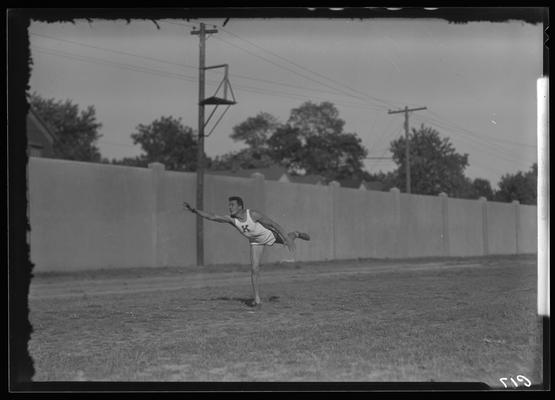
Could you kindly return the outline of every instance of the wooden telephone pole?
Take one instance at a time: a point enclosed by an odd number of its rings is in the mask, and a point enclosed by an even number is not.
[[[405,113],[405,132],[406,144],[405,148],[406,160],[406,193],[411,193],[411,182],[410,159],[410,152],[409,129],[409,112],[412,111],[424,110],[428,108],[424,107],[410,109],[406,106],[404,107],[406,108],[394,111],[389,110],[388,114]]]
[[[197,190],[196,209],[204,210],[203,204],[204,182],[204,139],[205,117],[204,110],[205,104],[202,103],[204,99],[205,95],[205,50],[206,34],[218,33],[217,29],[206,29],[205,24],[200,22],[200,28],[191,32],[192,35],[199,35],[199,48],[200,52],[199,59],[199,100],[198,135],[197,172]],[[197,214],[197,266],[204,266],[204,252],[203,219]]]

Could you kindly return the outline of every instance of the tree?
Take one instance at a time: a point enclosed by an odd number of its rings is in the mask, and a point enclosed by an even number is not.
[[[324,176],[328,181],[335,180],[341,180],[349,178],[361,178],[363,174],[363,160],[368,153],[361,143],[361,139],[356,136],[356,134],[348,133],[337,134],[333,133],[325,134],[310,136],[302,150],[303,157],[299,161],[300,167],[304,169],[307,174],[316,174]]]
[[[456,185],[452,185],[454,186],[453,192],[449,194],[454,197],[466,199],[479,199],[480,197],[484,197],[489,200],[493,200],[493,196],[494,194],[489,181],[481,178],[477,178],[473,180],[469,178],[465,177],[461,180],[458,180]]]
[[[515,175],[507,174],[503,176],[498,184],[499,189],[495,194],[495,200],[505,202],[510,202],[517,200],[522,204],[526,204],[533,205],[537,204],[537,163],[534,163],[529,171],[525,173],[518,171]]]
[[[303,167],[301,163],[303,155],[303,145],[300,139],[300,130],[287,124],[278,128],[268,140],[269,153],[271,158],[277,163],[287,168],[291,172],[300,171]]]
[[[340,180],[345,178],[364,177],[363,160],[367,153],[356,133],[343,133],[343,127],[345,122],[339,118],[339,112],[331,102],[316,104],[309,101],[292,110],[287,123],[282,124],[270,114],[263,112],[235,126],[230,136],[237,141],[244,141],[249,147],[238,152],[224,154],[214,160],[212,167],[216,169],[251,168],[262,168],[277,164],[286,168],[290,174],[321,174],[328,180]]]
[[[181,122],[181,118],[167,117],[163,116],[147,125],[140,124],[136,127],[136,131],[131,134],[134,144],[139,144],[145,153],[135,158],[126,158],[119,161],[115,160],[113,163],[137,166],[146,166],[150,163],[155,162],[159,162],[165,165],[166,169],[170,170],[187,171],[195,171],[197,163],[197,142],[194,136],[192,127],[184,126]],[[210,159],[205,161],[209,163]]]
[[[339,113],[335,106],[330,102],[324,102],[317,104],[307,101],[297,108],[292,109],[287,124],[294,128],[298,129],[301,137],[305,139],[309,137],[330,134],[342,134],[345,121],[339,118]]]
[[[230,152],[214,158],[210,164],[210,169],[215,170],[227,170],[264,168],[269,167],[275,163],[268,149],[268,139],[281,125],[273,115],[265,112],[261,112],[254,117],[251,117],[239,124],[233,127],[233,131],[230,136],[235,141],[244,141],[249,147],[235,152]]]
[[[477,199],[483,197],[489,200],[494,200],[494,193],[490,183],[488,180],[480,178],[475,178],[472,184],[472,198]]]
[[[34,93],[29,96],[30,104],[42,120],[52,129],[56,139],[53,145],[54,156],[58,158],[73,160],[96,162],[101,162],[101,155],[96,143],[101,136],[98,132],[102,124],[96,121],[96,115],[94,106],[90,105],[84,110],[79,110],[79,106],[72,103],[69,99],[64,101],[52,99],[44,99],[39,94]]]
[[[328,181],[364,177],[363,161],[367,153],[360,138],[354,133],[343,133],[345,122],[339,118],[339,112],[331,102],[324,102],[317,104],[307,101],[297,108],[292,109],[287,123],[282,124],[270,114],[263,112],[235,126],[230,136],[237,141],[242,139],[249,147],[238,152],[225,154],[215,159],[211,167],[219,169],[248,168],[262,168],[277,164],[283,166],[292,174],[318,174],[324,176]]]
[[[363,159],[367,156],[367,151],[356,134],[342,132],[345,122],[339,118],[339,112],[331,102],[323,102],[317,105],[309,101],[304,103],[299,107],[292,110],[287,123],[277,128],[268,141],[268,146],[271,157],[293,173],[317,174],[322,175],[329,181],[362,176],[364,172],[363,167]]]
[[[233,127],[233,133],[229,136],[236,141],[244,141],[251,149],[257,149],[266,146],[269,138],[280,125],[277,119],[269,113],[261,112],[257,116],[249,118],[243,122]]]
[[[466,183],[464,171],[468,164],[468,154],[457,154],[448,138],[441,138],[438,132],[423,125],[417,131],[414,127],[409,135],[410,149],[411,193],[435,195],[444,192],[453,197],[457,196]],[[398,165],[396,186],[400,189],[406,187],[406,159],[405,155],[406,143],[405,136],[391,142],[391,150],[394,162]]]
[[[388,191],[394,187],[398,187],[399,178],[398,177],[398,170],[393,170],[395,171],[390,171],[386,173],[382,171],[372,174],[367,174],[369,175],[365,180],[376,181],[381,182],[383,186],[383,191]]]

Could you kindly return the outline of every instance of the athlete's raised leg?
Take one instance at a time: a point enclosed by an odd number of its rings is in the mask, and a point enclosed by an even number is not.
[[[254,305],[259,305],[261,302],[259,294],[258,285],[261,259],[264,251],[265,246],[261,245],[251,245],[251,281],[253,290],[254,300]]]
[[[308,241],[310,240],[310,236],[306,233],[298,231],[295,231],[288,234],[289,236],[294,238],[295,239],[297,238]]]
[[[292,231],[294,232],[289,232],[287,235],[291,242],[298,238],[301,239],[308,241],[310,240],[310,236],[306,233],[301,232],[297,231]],[[285,244],[284,238],[278,232],[274,231],[276,238],[276,243],[281,244]]]

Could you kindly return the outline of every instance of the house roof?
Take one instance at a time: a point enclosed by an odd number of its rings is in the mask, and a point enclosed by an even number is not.
[[[223,170],[216,170],[206,171],[207,174],[240,177],[251,177],[252,174],[256,173],[260,173],[264,175],[265,179],[275,181],[282,179],[285,176],[289,182],[295,183],[312,184],[317,184],[324,183],[325,180],[323,176],[317,175],[290,175],[285,168],[280,166],[273,166],[266,168],[251,169]]]
[[[288,175],[289,180],[294,183],[315,184],[319,184],[324,182],[324,177],[319,175],[303,175],[305,176],[297,175]]]
[[[339,181],[341,187],[352,188],[359,188],[362,182],[362,179],[344,179]]]
[[[47,123],[43,121],[41,117],[37,114],[33,107],[29,107],[29,111],[27,115],[27,134],[30,139],[36,138],[41,136],[45,138],[52,144],[56,140],[56,136],[49,127]]]
[[[364,186],[366,190],[372,190],[379,191],[383,191],[384,187],[383,183],[378,181],[365,181],[361,183],[364,185]]]
[[[376,190],[380,191],[383,190],[383,184],[378,181],[368,181],[361,179],[344,179],[339,182],[341,187],[352,188],[358,189],[359,188],[363,188],[367,190]]]
[[[282,176],[288,174],[285,168],[278,166],[273,166],[268,168],[248,169],[226,170],[214,170],[206,171],[206,174],[241,177],[251,177],[252,174],[256,173],[260,173],[264,175],[265,179],[270,180],[279,180]]]
[[[275,181],[282,179],[285,176],[289,182],[293,183],[312,184],[325,184],[326,182],[325,178],[320,175],[294,175],[288,174],[285,168],[276,165],[268,168],[227,170],[210,170],[206,171],[206,174],[249,178],[255,173],[260,173],[264,175],[265,179]],[[365,181],[361,179],[344,179],[339,182],[341,187],[352,188],[356,189],[363,188],[370,190],[383,190],[383,183],[376,181]]]

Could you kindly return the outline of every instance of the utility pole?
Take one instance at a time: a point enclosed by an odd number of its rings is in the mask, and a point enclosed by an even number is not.
[[[192,35],[199,35],[199,96],[198,135],[197,172],[197,191],[196,208],[203,211],[204,175],[204,133],[205,121],[203,100],[205,95],[205,48],[206,34],[218,33],[217,29],[206,29],[204,23],[200,23],[200,28],[191,32]],[[197,214],[197,266],[204,266],[204,250],[203,219]]]
[[[406,105],[405,108],[400,110],[393,111],[389,110],[387,114],[405,113],[405,132],[406,144],[405,148],[406,160],[406,193],[411,193],[411,182],[410,159],[410,152],[409,129],[409,112],[412,111],[424,110],[428,108],[424,107],[409,109]]]

